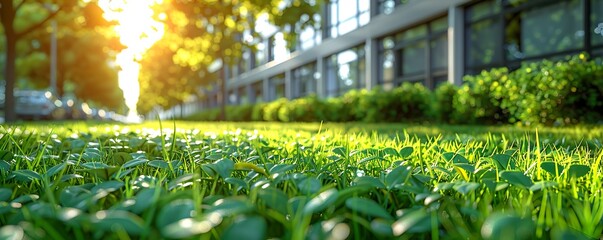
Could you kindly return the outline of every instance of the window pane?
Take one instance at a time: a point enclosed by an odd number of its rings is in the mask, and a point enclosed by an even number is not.
[[[338,6],[339,14],[338,19],[340,22],[343,21],[353,18],[357,15],[358,11],[357,6],[357,2],[355,1],[346,0],[344,1],[338,1]]]
[[[354,81],[356,76],[356,71],[353,70],[356,66],[356,64],[354,63],[347,63],[349,64],[344,64],[339,66],[337,73],[338,73],[339,87],[339,95],[344,94],[347,90],[351,89],[356,88],[356,81]]]
[[[500,12],[500,6],[498,2],[499,1],[486,1],[472,6],[467,10],[466,15],[467,13],[466,18],[469,22],[472,22],[481,18],[493,15],[494,14]]]
[[[274,77],[270,79],[271,98],[271,100],[275,100],[280,98],[285,97],[284,74],[283,76],[282,74]]]
[[[339,21],[338,20],[338,13],[337,2],[331,2],[330,7],[330,17],[329,15],[330,21],[330,25],[332,26],[336,26]]]
[[[260,82],[255,83],[252,85],[253,91],[253,96],[255,103],[262,102],[264,101],[263,96],[263,84],[260,80]]]
[[[425,60],[426,62],[425,41],[421,41],[414,44],[408,46],[402,50],[402,71],[401,71],[403,75],[408,75],[419,74],[425,72],[426,67]]]
[[[447,17],[443,17],[443,18],[438,19],[431,22],[431,30],[432,34],[434,32],[446,31],[448,28],[448,19]]]
[[[395,0],[382,0],[380,3],[380,12],[386,14],[391,14],[393,11],[395,7]]]
[[[432,69],[446,69],[448,66],[448,43],[447,34],[442,34],[441,36],[431,41],[431,64]]]
[[[239,91],[239,103],[242,104],[248,104],[249,102],[249,98],[247,92],[247,88],[245,87],[240,87],[238,93]]]
[[[336,96],[337,86],[337,80],[336,55],[331,56],[331,61],[329,61],[327,69],[326,83],[327,97],[334,97]],[[335,61],[332,60],[335,59]]]
[[[256,47],[256,64],[259,65],[264,64],[266,59],[265,58],[265,53],[266,49],[265,44],[261,43],[258,43]]]
[[[370,1],[362,0],[358,0],[359,6],[359,11],[360,13],[369,12],[370,10]]]
[[[382,45],[383,49],[392,49],[395,45],[394,39],[391,37],[387,37],[382,40]]]
[[[383,69],[382,74],[383,74],[382,79],[383,77],[382,82],[384,89],[389,89],[393,88],[394,74],[394,54],[392,50],[388,50],[383,53],[381,62],[383,63],[382,68]]]
[[[357,79],[358,84],[358,88],[365,88],[366,84],[366,69],[365,58],[360,58],[357,65],[358,73]]]
[[[339,24],[339,34],[342,35],[346,33],[350,32],[357,28],[357,23],[356,19],[350,19]]]
[[[293,77],[292,81],[294,85],[292,91],[296,97],[302,97],[310,94],[315,92],[316,86],[316,78],[314,78],[316,66],[314,63],[310,63],[299,68],[293,70]]]
[[[591,27],[590,31],[592,31],[591,36],[592,45],[603,45],[603,1],[599,0],[591,0]]]
[[[368,24],[370,20],[370,13],[368,12],[363,12],[365,13],[361,13],[359,17],[359,22],[360,26],[362,26]]]
[[[501,62],[502,56],[500,46],[501,45],[500,28],[500,21],[491,19],[487,19],[476,23],[471,24],[466,33],[467,35],[466,39],[467,43],[466,45],[467,53],[467,66],[473,67]]]
[[[420,38],[426,36],[427,34],[427,27],[426,25],[422,25],[405,31],[396,37],[399,38],[396,40],[401,41],[407,41]]]
[[[505,45],[506,55],[508,59],[513,60],[550,53],[554,53],[583,47],[584,30],[582,26],[583,20],[581,0],[574,0],[543,7],[540,7],[517,14],[507,16],[506,42]]]

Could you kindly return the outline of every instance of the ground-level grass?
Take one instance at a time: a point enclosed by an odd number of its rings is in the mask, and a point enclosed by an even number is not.
[[[485,127],[469,126],[432,126],[410,125],[230,123],[151,122],[138,125],[118,125],[103,123],[68,123],[1,126],[0,132],[0,239],[133,239],[305,239],[599,239],[603,231],[603,168],[601,164],[603,127],[585,127],[532,129],[504,126]]]

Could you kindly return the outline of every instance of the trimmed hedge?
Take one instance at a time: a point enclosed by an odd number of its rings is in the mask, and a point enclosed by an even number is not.
[[[580,54],[567,61],[555,62],[545,60],[541,62],[526,64],[520,69],[511,73],[509,79],[500,90],[500,94],[504,96],[501,103],[501,107],[508,110],[512,116],[511,122],[518,121],[525,125],[535,124],[552,125],[562,125],[582,123],[596,123],[603,120],[603,65],[595,61],[588,61],[586,55]]]
[[[564,61],[554,62],[546,60],[522,65],[519,69],[510,72],[507,68],[499,68],[483,71],[479,75],[465,76],[463,85],[457,86],[449,83],[441,84],[432,92],[420,84],[405,83],[389,92],[379,87],[369,90],[353,90],[337,98],[321,99],[314,95],[292,100],[288,100],[284,98],[268,103],[227,107],[227,121],[258,121],[313,122],[323,121],[336,122],[425,122],[485,124],[514,123],[525,125],[561,125],[583,123],[600,123],[603,119],[603,65],[600,60],[588,60],[588,55],[580,54]],[[212,109],[191,116],[185,119],[211,121],[216,120],[219,115],[219,109]]]
[[[509,120],[507,111],[500,106],[503,96],[496,94],[498,89],[508,80],[508,70],[505,68],[499,68],[488,71],[482,71],[479,75],[473,76],[464,76],[464,83],[459,89],[453,100],[453,108],[455,109],[454,120],[460,123],[483,124],[505,123]]]

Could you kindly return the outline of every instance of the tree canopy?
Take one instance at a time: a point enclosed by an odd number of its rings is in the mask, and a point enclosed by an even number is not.
[[[294,25],[299,24],[302,14],[312,15],[320,10],[320,5],[310,0],[295,0],[291,1],[279,0],[253,0],[249,1],[229,0],[222,1],[212,0],[170,0],[157,8],[166,15],[164,22],[168,28],[164,38],[148,51],[143,61],[141,81],[141,97],[145,100],[138,103],[141,112],[151,110],[150,106],[159,105],[166,108],[175,105],[192,96],[203,97],[203,89],[218,87],[223,95],[224,79],[212,66],[217,62],[231,66],[237,64],[244,49],[255,49],[254,41],[242,41],[245,36],[257,39],[261,37],[256,30],[255,20],[262,15],[267,15],[271,23],[282,30],[290,41],[295,39],[295,32],[291,31]],[[304,18],[308,20],[301,24],[313,24],[313,18]],[[294,40],[288,42],[294,45]]]
[[[68,85],[73,87],[67,87],[79,99],[90,101],[93,105],[115,108],[122,106],[122,94],[117,85],[117,67],[111,64],[114,53],[122,47],[107,27],[111,24],[103,20],[102,13],[94,1],[60,0],[47,1],[7,0],[2,0],[0,6],[0,17],[2,24],[2,36],[0,51],[4,52],[4,65],[3,74],[5,82],[5,117],[7,121],[15,120],[15,109],[13,94],[15,88],[50,88],[51,34],[55,31],[57,43],[57,88],[59,96],[63,94],[63,86]],[[53,30],[53,21],[57,27]]]

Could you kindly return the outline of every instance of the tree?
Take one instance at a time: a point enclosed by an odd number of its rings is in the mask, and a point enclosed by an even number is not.
[[[221,62],[223,66],[231,66],[237,64],[244,48],[254,49],[253,45],[242,40],[245,35],[254,38],[260,37],[255,31],[255,19],[262,14],[268,14],[271,22],[283,29],[293,29],[303,14],[313,15],[320,7],[314,0],[251,0],[247,1],[231,0],[218,1],[214,0],[166,0],[161,8],[167,14],[166,23],[169,31],[166,35],[173,33],[176,37],[169,41],[172,58],[166,58],[183,69],[177,71],[182,74],[181,80],[169,85],[155,84],[156,81],[162,81],[164,76],[147,73],[147,81],[154,79],[152,83],[146,84],[149,88],[166,87],[177,89],[185,89],[188,86],[207,86],[216,85],[219,90],[219,104],[222,108],[221,118],[225,119],[224,113],[225,99],[225,81],[224,76],[212,74],[221,72],[211,71],[210,67],[213,63]],[[302,24],[313,24],[313,18],[305,18],[309,20]],[[295,32],[289,31],[285,36],[294,36]],[[154,48],[149,51],[149,57],[152,51],[157,51],[162,48]],[[143,71],[147,71],[143,65]]]
[[[89,2],[78,11],[70,13],[62,13],[53,20],[58,22],[58,44],[57,83],[57,92],[58,96],[64,96],[64,85],[72,86],[70,90],[77,98],[96,105],[114,109],[120,107],[123,103],[123,94],[118,85],[117,74],[117,66],[110,65],[113,54],[123,48],[115,34],[111,34],[109,27],[113,25],[104,20],[101,9],[93,2]],[[19,56],[17,62],[17,76],[25,76],[37,87],[48,87],[48,81],[49,57],[44,56],[42,63],[24,65],[19,63],[31,56],[43,55],[50,52],[50,39],[44,31],[38,31],[29,35],[23,42],[29,42],[34,41],[38,43],[39,47]]]
[[[141,97],[144,100],[138,101],[137,107],[139,112],[143,113],[150,112],[156,106],[166,109],[176,104],[183,103],[188,97],[196,95],[197,90],[195,87],[203,84],[203,78],[198,75],[210,74],[202,71],[197,71],[185,66],[174,64],[173,60],[176,56],[178,51],[178,44],[174,44],[181,40],[179,36],[168,33],[147,52],[141,62],[140,87]]]
[[[9,121],[14,120],[14,102],[11,91],[15,88],[16,79],[21,78],[27,79],[27,86],[40,88],[48,86],[48,74],[50,67],[50,39],[47,26],[50,20],[56,22],[59,27],[57,33],[58,42],[57,85],[58,95],[62,96],[63,84],[73,86],[71,90],[78,99],[88,101],[94,105],[107,107],[115,109],[123,105],[122,93],[117,84],[117,67],[110,65],[110,60],[115,52],[123,48],[116,35],[111,33],[109,27],[115,24],[106,21],[102,15],[102,10],[97,6],[96,1],[85,2],[74,0],[48,1],[44,3],[25,1],[18,2],[2,1],[0,14],[2,18],[4,41],[0,40],[6,53],[5,61],[6,99],[5,118]]]
[[[28,3],[28,0],[0,0],[0,21],[2,25],[6,45],[5,66],[5,121],[10,122],[16,120],[14,93],[14,89],[16,77],[15,70],[15,64],[17,53],[16,45],[18,41],[27,35],[42,28],[47,22],[63,11],[70,11],[77,6],[77,0],[58,0],[43,2]],[[34,4],[38,12],[44,12],[42,19],[22,28],[15,25],[17,17],[22,17],[21,12],[26,4]]]

